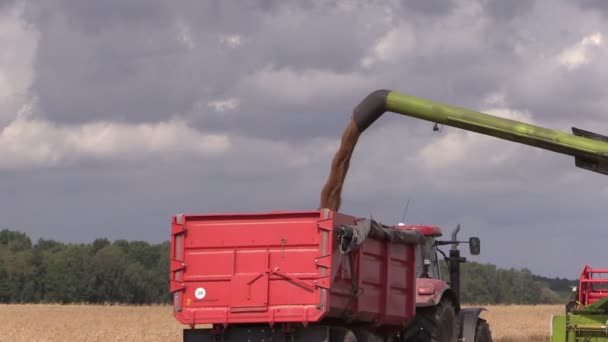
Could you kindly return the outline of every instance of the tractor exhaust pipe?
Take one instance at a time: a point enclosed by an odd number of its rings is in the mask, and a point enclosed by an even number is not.
[[[452,232],[452,246],[449,252],[448,264],[450,276],[450,286],[456,294],[459,301],[461,300],[460,293],[460,278],[460,264],[466,262],[466,258],[461,257],[457,242],[457,235],[460,230],[460,225],[459,223]]]
[[[332,162],[332,166],[329,177],[321,193],[321,208],[327,208],[331,210],[339,210],[341,189],[349,166],[351,156],[359,136],[364,131],[383,114],[387,111],[487,135],[575,157],[575,166],[592,171],[608,175],[608,137],[573,127],[573,134],[566,133],[474,111],[431,101],[387,90],[376,90],[370,94],[354,109],[352,118],[343,135],[341,145]]]

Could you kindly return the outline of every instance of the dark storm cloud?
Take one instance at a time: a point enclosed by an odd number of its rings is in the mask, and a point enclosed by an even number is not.
[[[388,18],[383,8],[374,6],[357,8],[353,11],[336,11],[333,5],[314,6],[306,2],[276,4],[261,1],[249,6],[240,6],[234,2],[190,2],[168,7],[162,2],[146,2],[140,6],[118,3],[112,6],[99,6],[85,2],[63,2],[43,6],[36,18],[42,34],[36,66],[36,77],[33,88],[38,96],[43,114],[56,121],[82,122],[97,119],[132,121],[154,121],[178,114],[187,115],[201,127],[279,138],[292,134],[305,136],[314,130],[319,120],[327,122],[315,134],[327,136],[340,129],[341,120],[370,90],[394,84],[404,91],[445,101],[454,101],[468,106],[498,78],[502,78],[509,70],[512,43],[489,28],[487,36],[476,37],[454,34],[447,48],[420,52],[416,50],[393,64],[373,71],[376,76],[360,75],[370,81],[357,86],[350,91],[341,92],[342,97],[312,99],[299,107],[279,97],[250,99],[231,116],[213,113],[206,102],[249,95],[237,90],[239,80],[267,66],[277,70],[291,70],[304,74],[308,69],[326,70],[347,75],[357,69],[362,58],[373,49],[379,38],[400,21],[413,22],[414,35],[419,39],[429,35],[424,20],[413,13],[398,11]],[[407,3],[403,6],[441,13],[454,6],[449,2],[425,2],[424,8],[418,8],[421,2]],[[178,20],[188,27],[194,46],[191,50],[178,41]],[[219,34],[241,34],[242,43],[235,48],[228,48],[219,42]],[[467,51],[455,51],[448,48],[469,39],[480,39]],[[437,91],[437,78],[429,75],[440,75],[442,91]],[[463,20],[453,26],[466,28],[467,21]],[[294,122],[302,129],[292,130]],[[64,101],[67,93],[71,101]],[[430,37],[430,44],[437,39]]]
[[[578,115],[583,114],[585,118],[601,118],[606,109],[604,100],[607,94],[603,85],[608,81],[608,76],[604,71],[605,43],[587,45],[581,48],[583,40],[606,31],[606,26],[603,22],[595,20],[586,12],[578,10],[573,2],[561,2],[537,1],[532,12],[521,16],[518,20],[505,26],[509,28],[508,35],[520,37],[514,46],[519,48],[516,67],[508,70],[513,74],[500,80],[502,89],[511,105],[529,110],[539,122],[547,122],[555,120],[579,121]],[[563,53],[572,50],[585,59],[581,64],[571,68],[559,61]],[[568,18],[568,21],[556,22],[554,18]]]
[[[0,11],[2,11],[12,7],[14,5],[15,1],[13,0],[0,0]]]
[[[291,136],[302,137],[312,133],[330,137],[342,128],[344,118],[348,117],[352,109],[363,97],[376,88],[388,88],[462,106],[477,106],[484,95],[497,89],[496,80],[512,78],[513,68],[517,67],[518,62],[514,49],[514,34],[507,35],[509,28],[504,26],[488,26],[473,35],[457,32],[459,28],[467,29],[467,20],[452,20],[456,31],[444,32],[432,25],[425,25],[423,18],[410,14],[409,17],[400,17],[396,22],[403,21],[410,22],[416,40],[411,51],[399,58],[374,68],[368,73],[358,72],[354,74],[367,80],[360,85],[352,86],[352,82],[343,84],[340,88],[327,88],[327,95],[309,101],[301,105],[289,102],[276,95],[252,99],[233,115],[205,115],[200,118],[210,125],[223,125],[238,128],[237,122],[241,121],[243,127],[247,127],[247,134],[260,134],[280,138]],[[344,62],[337,58],[327,58],[325,49],[308,48],[309,53],[324,56],[325,67],[334,61],[350,67],[373,49],[378,40],[358,39],[366,45],[357,50],[347,50],[342,53]],[[300,60],[295,54],[289,58],[283,58],[292,66]],[[282,113],[262,122],[259,117],[267,117],[270,113]],[[331,71],[342,72],[344,67],[332,66]],[[291,88],[295,84],[286,82],[283,86]],[[396,44],[408,44],[398,40]],[[325,122],[318,128],[317,122]],[[272,88],[272,83],[264,85]],[[289,127],[303,128],[294,130]],[[316,58],[307,58],[309,62]],[[346,32],[340,35],[349,36]]]
[[[484,10],[491,16],[499,20],[510,20],[514,18],[524,16],[530,13],[534,7],[535,1],[533,0],[512,0],[508,1],[496,0],[486,0],[484,4]]]
[[[575,0],[574,3],[576,3],[580,5],[583,9],[594,11],[598,11],[602,13],[603,14],[608,14],[608,4],[606,1],[600,0]]]
[[[57,11],[59,8],[72,28],[85,33],[90,36],[101,34],[107,29],[111,27],[127,25],[130,27],[143,27],[150,28],[149,24],[160,25],[165,25],[169,22],[170,6],[168,2],[157,0],[150,1],[146,0],[127,1],[113,0],[101,2],[91,1],[65,0],[61,1],[50,1],[43,5],[44,16],[58,15]]]
[[[425,1],[409,0],[401,0],[403,7],[407,10],[411,10],[416,12],[420,12],[425,14],[442,15],[448,13],[454,9],[454,0],[429,0]]]
[[[202,127],[277,138],[292,134],[309,134],[307,129],[290,130],[294,121],[311,128],[320,120],[327,122],[318,133],[325,136],[340,128],[337,113],[348,113],[365,94],[373,89],[391,87],[442,101],[455,102],[464,106],[474,106],[485,93],[508,90],[513,105],[532,108],[537,116],[555,109],[546,107],[545,98],[583,91],[590,104],[601,94],[595,85],[578,76],[571,82],[555,85],[564,89],[558,94],[547,91],[532,97],[520,83],[542,90],[548,85],[537,86],[525,76],[530,59],[517,55],[517,46],[554,45],[561,38],[580,39],[584,33],[570,27],[571,33],[565,36],[550,24],[552,18],[565,14],[546,3],[537,8],[530,2],[481,2],[485,11],[495,18],[515,18],[524,16],[536,8],[534,20],[512,23],[499,21],[476,24],[480,16],[460,17],[448,10],[456,5],[448,1],[401,2],[404,8],[426,6],[420,10],[443,15],[440,25],[431,25],[416,12],[391,9],[370,5],[357,5],[353,11],[338,11],[335,4],[314,5],[310,2],[286,2],[258,1],[242,3],[232,1],[212,2],[188,1],[170,6],[160,1],[147,1],[140,4],[119,2],[109,6],[68,0],[45,3],[31,19],[40,29],[41,37],[36,64],[36,76],[32,89],[38,96],[43,114],[56,121],[82,122],[97,119],[132,121],[155,121],[175,115],[186,115]],[[292,103],[278,96],[249,99],[230,116],[215,112],[205,104],[210,101],[249,96],[247,90],[238,90],[239,81],[269,66],[274,70],[288,70],[303,73],[311,69],[328,71],[350,75],[383,35],[401,22],[410,23],[415,40],[413,50],[391,63],[387,63],[361,75],[367,81],[341,94],[340,98],[311,100],[302,105]],[[231,49],[220,42],[219,35],[240,35],[241,45]],[[186,28],[194,46],[190,48],[178,39],[180,23]],[[482,29],[470,33],[473,25],[482,25]],[[551,18],[540,16],[541,12],[550,13]],[[539,36],[535,41],[530,36],[530,31]],[[573,111],[563,110],[564,116]]]
[[[240,152],[204,161],[192,160],[187,167],[177,167],[173,164],[157,160],[149,160],[137,163],[111,162],[83,162],[67,167],[38,168],[16,172],[0,170],[0,191],[14,195],[2,208],[3,218],[0,229],[9,228],[27,232],[35,239],[42,237],[74,242],[89,241],[99,237],[121,238],[154,241],[168,240],[167,234],[170,230],[170,216],[178,213],[219,212],[314,209],[318,194],[317,190],[309,191],[311,182],[321,184],[325,164],[317,162],[305,167],[291,169],[288,175],[284,173],[285,165],[282,159],[289,159],[290,155],[279,154],[269,155],[260,154],[252,144],[241,148]],[[282,188],[272,196],[264,195],[277,187]]]
[[[201,90],[193,80],[200,80],[206,76],[206,69],[213,68],[213,63],[208,62],[209,56],[204,54],[195,58],[184,51],[185,47],[180,45],[177,39],[174,18],[167,14],[161,2],[146,2],[139,12],[121,2],[116,6],[102,6],[98,12],[96,2],[78,2],[74,3],[46,4],[35,17],[41,36],[36,63],[36,77],[32,88],[39,97],[41,109],[45,116],[58,121],[84,122],[92,119],[154,121],[165,118],[176,112],[185,111]],[[71,101],[65,100],[67,95]]]
[[[82,122],[97,119],[136,121],[153,121],[176,114],[189,112],[197,101],[207,102],[228,91],[240,77],[267,65],[279,68],[288,67],[297,69],[312,68],[347,71],[353,68],[381,29],[374,27],[357,31],[358,24],[354,21],[348,22],[350,14],[334,14],[326,7],[307,8],[306,3],[299,3],[295,11],[282,11],[282,7],[260,2],[261,7],[241,6],[235,2],[190,2],[180,6],[167,6],[165,2],[156,1],[126,4],[120,1],[113,5],[63,1],[45,3],[28,17],[38,26],[41,33],[39,52],[36,61],[36,76],[32,89],[38,95],[43,114],[56,121]],[[234,49],[220,43],[220,36],[239,34],[244,42]],[[193,46],[188,49],[189,42],[179,42],[179,34],[185,34]],[[66,94],[71,101],[65,101]]]
[[[526,84],[527,78],[513,84],[509,91],[513,104],[524,106],[534,113],[538,113],[537,118],[561,118],[575,122],[577,116],[584,115],[586,119],[592,118],[601,119],[605,118],[607,108],[605,100],[606,96],[605,84],[607,79],[598,77],[597,72],[599,64],[583,66],[577,70],[572,71],[567,75],[560,76],[556,75],[543,75],[550,79],[544,89],[531,89],[530,83]],[[570,101],[561,101],[555,100],[570,98]]]

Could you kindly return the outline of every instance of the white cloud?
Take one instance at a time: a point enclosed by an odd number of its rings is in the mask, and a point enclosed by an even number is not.
[[[231,147],[231,140],[226,135],[205,133],[189,127],[185,122],[177,120],[140,124],[124,124],[108,122],[97,122],[78,125],[61,125],[25,115],[17,118],[0,131],[0,168],[9,169],[48,166],[66,164],[83,159],[123,159],[133,160],[151,157],[163,159],[190,155],[200,157],[212,156],[224,153]]]
[[[54,123],[31,115],[36,101],[28,96],[27,91],[34,77],[33,61],[36,53],[39,34],[24,24],[17,10],[0,17],[0,44],[12,48],[0,50],[0,156],[0,169],[12,169],[49,166],[67,164],[84,159],[102,159],[107,160],[118,159],[167,158],[189,156],[207,157],[224,153],[231,147],[231,141],[228,136],[220,134],[210,134],[196,130],[183,121],[171,120],[152,123],[119,123],[99,121],[76,125]],[[190,48],[195,47],[189,28],[183,21],[177,21],[178,39]],[[218,110],[226,110],[239,104],[231,100],[215,103]]]
[[[389,61],[393,61],[403,57],[408,53],[412,51],[416,43],[416,38],[411,28],[405,24],[391,30],[379,39],[368,56],[364,57],[361,61],[361,67],[368,68],[375,64]]]
[[[416,27],[417,35],[425,39],[419,39],[416,48],[417,53],[424,56],[431,56],[441,53],[448,53],[455,56],[462,55],[467,55],[474,51],[478,51],[484,49],[484,35],[487,31],[487,27],[490,23],[484,12],[482,4],[476,1],[460,0],[453,12],[443,19],[439,25],[422,25],[420,28]]]
[[[33,62],[36,52],[39,34],[21,20],[19,11],[16,9],[0,16],[0,46],[6,47],[0,50],[0,127],[2,127],[16,116],[18,110],[27,100],[27,91],[34,77]]]
[[[226,46],[230,48],[234,48],[239,47],[242,43],[242,36],[238,34],[229,34],[227,35],[220,35],[219,38],[220,42]]]
[[[123,160],[133,161],[149,159],[157,159],[163,161],[191,157],[202,159],[220,155],[247,167],[248,172],[268,172],[268,168],[277,170],[306,168],[314,164],[324,163],[332,157],[338,147],[339,139],[315,138],[302,143],[222,134],[211,134],[192,128],[184,121],[178,119],[152,123],[136,123],[94,122],[82,124],[57,124],[31,115],[34,104],[25,106],[15,119],[0,131],[0,169],[20,169],[69,165],[81,160]]]
[[[496,93],[492,93],[485,97],[484,101],[483,102],[490,108],[495,108],[504,107],[506,103],[505,96],[503,93],[497,92]]]
[[[243,78],[236,87],[237,91],[252,102],[263,101],[265,106],[271,106],[277,103],[282,104],[286,103],[297,106],[303,105],[308,106],[313,103],[330,99],[339,99],[345,95],[350,94],[354,91],[363,91],[369,89],[368,80],[360,75],[353,73],[340,73],[333,71],[310,69],[299,71],[288,69],[275,69],[267,67]]]
[[[208,106],[212,108],[217,112],[225,112],[234,110],[238,108],[240,104],[240,103],[239,99],[235,98],[228,98],[230,99],[209,101]]]
[[[589,56],[593,48],[603,46],[604,42],[603,36],[601,32],[597,32],[583,38],[581,41],[573,46],[566,49],[560,53],[558,57],[559,63],[569,69],[574,69],[578,67],[589,63]]]
[[[189,49],[194,49],[196,45],[194,41],[190,27],[187,23],[182,20],[178,20],[176,24],[177,28],[177,39]]]
[[[360,60],[360,67],[367,68],[384,63],[398,63],[402,66],[412,55],[421,56],[435,56],[447,53],[456,55],[467,54],[480,49],[480,42],[484,41],[484,35],[487,31],[488,20],[484,13],[483,6],[477,2],[464,0],[459,2],[452,12],[441,18],[437,25],[428,25],[423,21],[413,21],[403,22],[386,33],[378,39],[372,49]],[[392,13],[387,12],[388,21],[392,20]]]
[[[277,174],[294,171],[316,169],[319,164],[328,169],[323,169],[323,173],[330,169],[328,162],[333,156],[339,144],[339,139],[318,138],[310,139],[304,142],[291,142],[283,140],[273,140],[267,139],[235,136],[232,140],[233,146],[228,157],[237,165],[234,170],[227,170],[231,167],[226,167],[225,172],[234,172],[242,174],[245,169],[248,176],[265,176],[271,174]]]

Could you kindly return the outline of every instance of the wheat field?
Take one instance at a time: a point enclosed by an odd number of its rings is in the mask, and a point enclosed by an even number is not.
[[[488,321],[494,341],[501,342],[532,342],[549,341],[551,315],[564,314],[564,305],[497,305],[495,306],[483,306],[488,310],[482,314],[482,317]]]
[[[182,326],[173,318],[171,306],[103,306],[81,305],[0,305],[0,342],[13,342],[38,341],[42,342],[69,341],[148,341],[153,342],[168,341],[181,341]],[[494,341],[549,341],[549,325],[551,314],[560,314],[563,310],[563,305],[541,306],[485,306],[489,311],[482,314],[490,324]]]

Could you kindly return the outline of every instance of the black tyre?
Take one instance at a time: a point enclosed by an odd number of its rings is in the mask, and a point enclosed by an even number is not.
[[[373,333],[366,329],[360,329],[356,328],[352,330],[357,339],[357,342],[385,342],[385,339]]]
[[[211,330],[205,329],[183,329],[183,342],[210,342],[215,341],[215,338],[211,332]]]
[[[443,300],[435,307],[417,309],[416,316],[413,321],[400,335],[400,341],[405,342],[453,342],[458,340],[458,320],[455,308],[451,301],[447,300]]]
[[[479,318],[477,322],[475,336],[475,342],[492,342],[493,340],[492,341],[491,331],[487,322],[483,319]]]
[[[357,338],[353,332],[347,329],[341,328],[332,328],[330,331],[330,342],[358,342]]]

